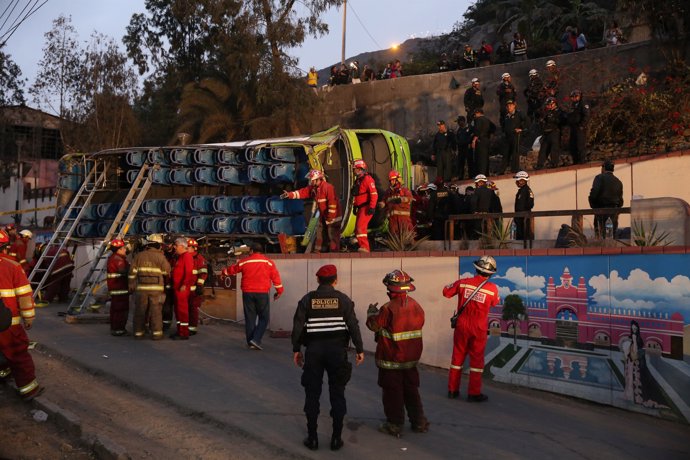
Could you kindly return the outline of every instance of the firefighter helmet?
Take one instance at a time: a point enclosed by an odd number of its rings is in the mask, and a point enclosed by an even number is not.
[[[319,170],[313,169],[309,171],[305,177],[310,181],[313,181],[319,179],[324,179],[324,173]]]
[[[33,238],[33,234],[30,230],[26,229],[19,231],[19,235],[25,238],[29,239]]]
[[[146,237],[146,241],[149,243],[154,243],[163,244],[163,237],[160,235],[162,234],[155,233],[151,234]]]
[[[530,77],[532,76],[536,76],[538,75],[538,71],[536,69],[532,69],[529,71],[529,75]]]
[[[120,239],[113,239],[110,243],[110,247],[116,250],[121,248],[126,246],[124,240]]]
[[[388,291],[396,293],[402,293],[411,292],[416,289],[412,283],[413,279],[405,272],[401,270],[394,270],[394,271],[387,273],[382,281],[387,287]]]
[[[0,230],[0,247],[4,247],[5,245],[9,244],[10,241],[8,233],[4,230]]]
[[[496,273],[496,263],[495,259],[491,256],[486,255],[472,263],[473,265],[478,272],[485,275],[491,275]]]
[[[354,169],[361,169],[366,170],[367,168],[367,166],[364,160],[359,159],[354,161],[353,166]]]
[[[556,65],[555,61],[553,60],[548,60],[546,63],[546,67],[555,67]]]
[[[198,248],[198,244],[197,240],[193,238],[189,238],[187,241],[188,248],[189,247]]]
[[[483,174],[479,174],[475,177],[474,181],[475,183],[482,182],[487,182],[487,177]]]
[[[503,81],[504,80],[508,78],[512,78],[511,77],[510,73],[506,73],[508,72],[504,73],[503,73],[501,77]]]
[[[515,174],[514,179],[517,180],[522,180],[529,181],[529,174],[525,171],[519,171],[519,172]]]
[[[431,183],[427,185],[427,189],[430,190],[437,191],[438,188],[436,184],[432,183]]]
[[[480,83],[480,79],[476,77],[472,79],[471,82],[472,84],[476,83]]]
[[[400,173],[395,170],[391,170],[388,175],[388,178],[389,182],[393,180],[398,180],[396,181],[401,182],[401,177]]]

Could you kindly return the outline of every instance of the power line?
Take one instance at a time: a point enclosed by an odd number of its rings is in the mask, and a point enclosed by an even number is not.
[[[366,33],[371,39],[378,48],[381,49],[383,48],[374,38],[368,30],[366,26],[364,24],[355,10],[352,3],[350,3],[349,6],[350,9],[354,14],[356,18]]]
[[[0,32],[5,26],[5,25],[12,15],[17,5],[19,0],[12,0],[6,7],[1,16],[0,17],[1,19],[7,12],[7,16],[0,27]],[[9,7],[13,8],[9,12],[7,11],[11,8]]]
[[[49,1],[45,0],[39,5],[38,4],[40,0],[34,0],[33,5],[29,6],[32,0],[29,0],[25,6],[21,11],[10,27],[0,38],[0,47],[3,46],[9,40],[19,27],[24,22],[35,13]],[[28,6],[29,10],[22,18],[21,16],[27,8]]]

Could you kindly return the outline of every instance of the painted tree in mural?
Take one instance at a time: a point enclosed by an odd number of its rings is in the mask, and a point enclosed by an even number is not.
[[[522,299],[518,294],[511,294],[505,297],[503,304],[502,317],[504,321],[513,321],[514,348],[517,349],[517,344],[516,342],[518,326],[518,322],[527,319],[528,315]]]
[[[139,115],[149,128],[147,142],[161,143],[175,141],[177,131],[189,132],[192,141],[227,140],[240,138],[293,133],[299,130],[309,111],[309,94],[301,78],[297,78],[296,60],[288,54],[288,50],[300,45],[308,34],[317,37],[328,31],[328,26],[319,19],[330,6],[339,6],[343,0],[278,1],[274,0],[148,0],[145,13],[133,15],[124,38],[128,54],[138,67],[140,74],[147,75],[143,96],[138,103]]]

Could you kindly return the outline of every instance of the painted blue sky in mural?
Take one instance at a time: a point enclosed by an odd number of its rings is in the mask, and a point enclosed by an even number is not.
[[[653,255],[597,256],[529,257],[497,257],[498,272],[492,278],[499,288],[501,299],[510,294],[518,294],[528,303],[539,303],[545,301],[548,278],[553,277],[556,285],[560,284],[560,277],[567,266],[573,278],[573,284],[577,285],[580,277],[584,277],[589,297],[589,307],[614,308],[635,310],[644,313],[682,313],[685,325],[690,323],[690,267],[688,255],[666,255]],[[461,258],[460,271],[463,277],[473,275],[472,258]]]

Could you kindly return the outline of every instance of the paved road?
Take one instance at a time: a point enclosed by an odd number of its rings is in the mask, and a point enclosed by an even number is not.
[[[690,459],[690,426],[536,391],[497,384],[486,383],[484,390],[491,398],[485,405],[446,399],[446,371],[423,367],[421,394],[432,429],[426,435],[406,431],[400,440],[377,432],[383,416],[374,358],[368,354],[364,364],[356,368],[347,389],[348,413],[344,435],[345,448],[336,454],[345,459],[366,458],[391,459],[395,458],[434,459],[455,456],[465,458],[554,458],[565,459],[593,458]],[[303,412],[303,388],[299,385],[300,371],[293,365],[289,338],[264,338],[265,351],[252,351],[244,348],[243,327],[232,324],[204,325],[197,336],[188,341],[136,341],[129,337],[116,338],[109,335],[106,324],[66,324],[57,314],[65,306],[52,306],[41,310],[29,337],[53,352],[70,357],[81,365],[125,383],[131,388],[178,407],[184,411],[222,426],[238,427],[250,436],[299,456],[312,457],[335,454],[326,449],[331,434],[326,384],[319,429],[322,450],[314,454],[300,445],[306,431]]]

